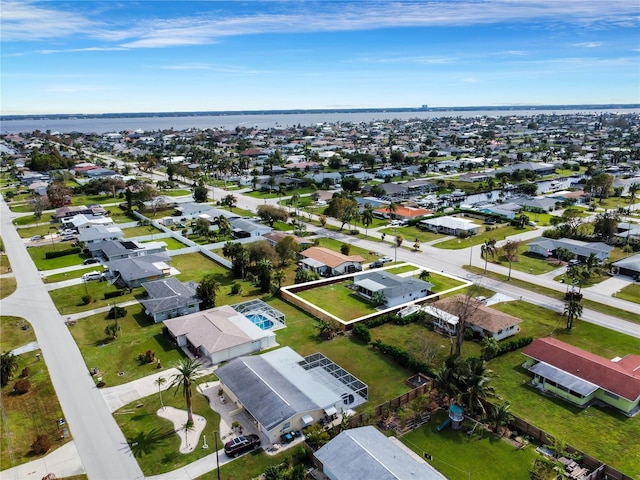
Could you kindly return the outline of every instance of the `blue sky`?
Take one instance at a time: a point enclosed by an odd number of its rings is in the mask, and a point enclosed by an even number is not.
[[[1,110],[2,114],[191,111],[316,108],[360,108],[438,106],[640,103],[640,3],[636,0],[549,0],[295,1],[123,1],[93,2],[76,0],[41,2],[3,0],[1,10]]]

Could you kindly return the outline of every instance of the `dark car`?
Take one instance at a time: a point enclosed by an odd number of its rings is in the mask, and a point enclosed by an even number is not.
[[[83,265],[87,265],[100,263],[99,259],[95,258],[90,258],[83,261]]]
[[[259,448],[261,442],[258,435],[251,434],[249,435],[239,436],[228,442],[224,446],[224,450],[226,455],[230,457],[236,457],[245,452]]]

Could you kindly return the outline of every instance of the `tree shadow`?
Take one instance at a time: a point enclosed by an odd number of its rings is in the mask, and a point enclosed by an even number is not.
[[[135,458],[140,458],[151,453],[166,442],[174,434],[173,430],[166,429],[162,430],[155,428],[148,432],[141,432],[134,436],[127,438],[128,444]]]

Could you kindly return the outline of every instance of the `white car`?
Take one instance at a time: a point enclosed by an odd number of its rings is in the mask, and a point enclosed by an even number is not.
[[[388,263],[393,261],[393,259],[392,258],[388,256],[385,256],[378,259],[378,263],[379,262],[383,264]]]
[[[82,278],[84,281],[99,280],[103,277],[103,273],[98,271],[92,271],[82,275]]]

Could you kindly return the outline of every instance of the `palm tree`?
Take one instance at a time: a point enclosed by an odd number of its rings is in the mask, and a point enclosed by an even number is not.
[[[273,280],[277,282],[278,288],[279,292],[280,291],[282,283],[285,280],[286,276],[285,272],[282,270],[278,270],[274,272],[273,276]]]
[[[506,257],[509,263],[509,272],[507,281],[511,279],[512,262],[518,260],[518,255],[519,241],[508,240],[503,247]]]
[[[395,240],[396,245],[395,254],[395,260],[393,261],[397,262],[397,251],[398,249],[402,244],[404,240],[403,236],[399,234],[397,234]]]
[[[369,203],[367,203],[364,208],[361,219],[362,223],[365,227],[365,236],[369,235],[368,234],[368,228],[373,222],[374,217],[373,215],[374,211],[372,205]]]
[[[635,198],[636,194],[640,189],[640,183],[634,183],[629,186],[629,193],[630,197],[629,206],[629,212],[631,212],[632,208]]]
[[[388,206],[388,208],[387,209],[391,217],[393,217],[393,215],[397,210],[397,205],[396,203],[392,201]]]
[[[510,402],[504,402],[504,403],[493,405],[487,413],[487,418],[493,425],[495,429],[496,433],[501,434],[501,428],[507,425],[511,421],[512,415],[510,411]]]
[[[178,390],[182,390],[184,396],[186,401],[187,415],[187,425],[193,425],[192,400],[192,387],[196,380],[204,374],[203,370],[204,366],[196,359],[188,358],[183,358],[175,368],[179,371],[172,376],[172,381],[169,388],[176,387],[176,395]]]
[[[483,245],[481,245],[481,255],[485,260],[485,265],[484,272],[486,275],[487,269],[488,256],[490,255],[494,259],[497,252],[496,243],[496,239],[488,239],[490,240],[485,240]]]
[[[162,376],[161,376],[156,379],[154,383],[158,386],[160,399],[161,407],[163,410],[164,408],[162,397],[162,391],[161,387],[168,381]]]
[[[472,413],[479,411],[484,412],[484,406],[480,400],[489,397],[495,396],[495,391],[493,387],[489,385],[492,372],[486,368],[486,361],[476,357],[470,357],[465,363],[465,367],[461,380],[461,385],[459,398],[461,403]]]
[[[583,311],[583,307],[581,303],[571,297],[571,299],[566,302],[564,308],[564,314],[567,315],[567,322],[566,326],[567,330],[571,330],[573,325],[573,321],[580,318]]]

